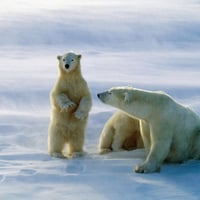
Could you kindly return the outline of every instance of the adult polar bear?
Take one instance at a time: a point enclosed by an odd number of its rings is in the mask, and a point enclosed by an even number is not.
[[[83,153],[85,129],[92,103],[91,95],[87,83],[83,77],[81,71],[81,64],[80,66],[81,55],[70,52],[61,56],[57,56],[58,61],[59,75],[57,80],[51,92],[50,96],[52,109],[51,114],[51,120],[49,125],[48,134],[48,151],[51,156],[60,157],[72,157]],[[68,148],[67,155],[65,152],[65,147],[66,143]]]
[[[118,108],[133,117],[140,119],[140,123],[141,133],[147,155],[146,160],[135,168],[135,172],[142,173],[149,173],[159,171],[161,165],[164,161],[173,162],[181,162],[191,158],[198,159],[200,158],[200,118],[190,109],[179,104],[171,97],[163,92],[155,91],[149,91],[127,87],[114,87],[109,90],[98,94],[98,98],[103,102],[114,107]]]

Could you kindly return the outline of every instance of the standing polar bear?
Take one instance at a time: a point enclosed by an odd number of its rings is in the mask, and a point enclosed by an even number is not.
[[[200,159],[200,118],[190,109],[179,104],[169,96],[163,92],[155,91],[156,92],[142,90],[129,87],[115,87],[105,92],[98,94],[99,99],[106,104],[116,107],[130,115],[139,119],[140,119],[140,123],[141,133],[147,155],[146,160],[135,168],[135,172],[142,173],[149,173],[159,171],[161,165],[164,161],[173,162],[182,162],[191,158]]]
[[[107,153],[112,151],[131,150],[138,148],[143,148],[143,142],[140,133],[139,120],[132,118],[123,112],[119,111],[118,111],[111,116],[104,126],[104,127],[100,136],[99,143],[99,153],[102,154]]]
[[[51,119],[48,132],[48,151],[51,156],[60,157],[65,157],[64,150],[65,144],[68,144],[68,150],[67,155],[72,156],[77,153],[81,153],[83,151],[84,139],[84,133],[92,103],[91,96],[89,89],[86,82],[82,76],[80,64],[81,55],[70,52],[61,56],[57,56],[59,63],[59,75],[57,80],[51,92],[50,98],[51,102],[52,110],[51,115]]]

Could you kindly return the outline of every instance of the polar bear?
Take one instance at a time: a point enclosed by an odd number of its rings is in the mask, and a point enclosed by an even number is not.
[[[57,80],[51,92],[50,97],[51,104],[52,108],[51,113],[51,118],[48,131],[48,151],[51,156],[62,157],[73,156],[77,154],[81,154],[83,152],[84,140],[84,133],[92,103],[91,96],[87,83],[83,77],[81,71],[80,63],[81,55],[78,55],[72,52],[70,52],[61,56],[57,56],[59,69],[59,75]],[[65,144],[68,144],[67,156],[65,154],[64,150]]]
[[[98,94],[99,99],[106,104],[116,107],[133,117],[139,118],[140,122],[141,133],[145,148],[147,152],[147,156],[144,162],[135,168],[135,172],[142,173],[149,173],[159,171],[161,165],[164,161],[173,162],[182,162],[188,159],[200,159],[200,117],[188,108],[178,103],[171,97],[164,92],[156,91],[149,91],[128,87],[114,87],[106,91]]]
[[[101,134],[99,140],[99,153],[102,154],[107,153],[112,151],[131,150],[138,148],[143,148],[143,142],[140,133],[139,120],[132,118],[123,112],[119,111],[113,114],[108,120],[104,126]]]

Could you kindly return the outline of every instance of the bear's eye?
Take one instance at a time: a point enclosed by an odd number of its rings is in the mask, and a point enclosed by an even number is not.
[[[73,60],[72,58],[71,62],[75,61]]]
[[[63,59],[63,62],[65,62],[65,59]]]
[[[113,93],[110,91],[108,91],[108,94],[111,95]]]

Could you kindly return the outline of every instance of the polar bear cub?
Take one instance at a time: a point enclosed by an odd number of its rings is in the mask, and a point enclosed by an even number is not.
[[[72,156],[78,153],[83,152],[84,141],[85,129],[87,123],[89,112],[91,108],[92,103],[91,96],[89,89],[86,82],[83,77],[81,71],[80,63],[81,55],[78,55],[72,52],[70,52],[61,56],[57,56],[58,61],[59,75],[57,80],[51,92],[50,99],[52,108],[51,113],[51,120],[49,125],[48,136],[48,151],[51,156],[62,157],[66,157],[64,150],[65,145],[68,144],[68,148],[67,155]]]
[[[140,121],[141,134],[147,154],[146,160],[135,168],[135,172],[142,173],[149,173],[159,171],[161,165],[164,161],[173,162],[182,162],[191,158],[196,159],[200,159],[200,118],[190,109],[178,103],[171,97],[164,92],[154,91],[149,91],[128,87],[114,87],[109,90],[102,93],[98,94],[99,99],[103,102],[120,109],[130,115],[139,119]]]
[[[138,148],[143,148],[143,142],[140,133],[139,120],[132,118],[123,112],[119,111],[118,111],[111,116],[105,124],[99,139],[99,153],[102,154],[107,153],[113,151],[132,150]]]

